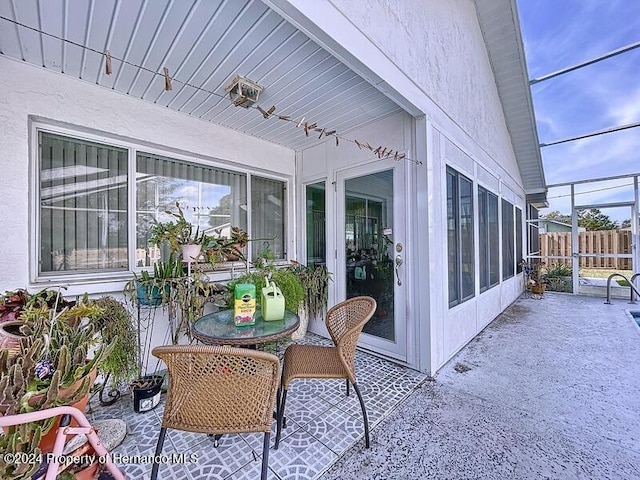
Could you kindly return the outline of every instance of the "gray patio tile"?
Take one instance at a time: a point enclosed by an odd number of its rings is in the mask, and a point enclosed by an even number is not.
[[[170,441],[176,451],[181,453],[188,452],[197,445],[210,440],[207,434],[187,432],[173,429],[168,429],[166,435],[165,444]]]
[[[307,432],[328,447],[335,453],[339,455],[341,454],[360,438],[364,438],[364,425],[361,417],[355,417],[345,412],[337,407],[333,407],[322,415],[317,417],[302,428],[302,430]]]
[[[283,439],[282,439],[278,450],[270,450],[269,465],[278,476],[283,479],[311,479],[326,468],[326,466],[335,461],[338,457],[333,451],[305,430],[300,429]]]
[[[262,462],[261,457],[257,457],[255,460],[247,464],[226,478],[225,480],[255,480],[260,478],[261,472]],[[278,476],[270,467],[267,474],[267,480],[281,480],[279,476]]]
[[[279,450],[270,450],[270,467],[269,478],[276,480],[288,478],[315,478],[338,458],[338,454],[357,442],[363,442],[364,432],[360,407],[354,391],[346,398],[345,380],[325,380],[302,379],[292,382],[288,394],[286,415],[288,428],[284,429]],[[207,434],[197,434],[168,429],[163,451],[164,455],[197,454],[197,463],[168,462],[160,466],[159,478],[196,480],[200,478],[225,479],[254,479],[260,472],[263,434],[224,435],[217,450]],[[425,376],[362,352],[357,352],[356,358],[359,380],[367,406],[371,427],[386,416],[395,406]],[[128,424],[128,435],[114,453],[147,456],[154,453],[164,408],[164,394],[161,405],[146,413],[134,413],[132,397],[126,393],[113,406],[101,407],[94,398],[94,409],[88,417],[91,421],[106,418],[123,418]],[[136,459],[130,459],[127,463],[117,463],[130,479],[148,479],[151,469],[148,457],[140,463],[130,463]],[[302,342],[323,345],[331,345],[330,341],[310,333]],[[275,440],[276,423],[272,423],[271,448]],[[281,344],[278,354],[282,355],[285,347]]]
[[[117,465],[123,472],[127,480],[148,480],[150,477],[151,465],[143,464],[129,464],[121,462],[118,462]]]
[[[115,453],[119,453],[123,455],[141,456],[154,454],[160,429],[160,425],[158,419],[154,416],[139,420],[137,423],[128,422],[127,427],[127,435],[121,444],[112,451]],[[173,447],[165,441],[165,445],[173,452]]]
[[[640,455],[639,451],[640,421],[637,411],[640,388],[637,379],[640,374],[640,339],[637,328],[623,318],[623,306],[606,308],[602,299],[546,294],[544,300],[520,299],[442,368],[435,379],[424,382],[386,419],[373,431],[371,450],[365,450],[362,442],[357,444],[322,476],[322,480],[349,478],[354,480],[375,478],[496,479],[640,479]],[[367,405],[376,405],[374,396]]]
[[[319,389],[315,395],[306,395],[308,394],[299,395],[298,386],[302,384],[302,381],[293,381],[288,392],[285,407],[285,415],[287,419],[287,425],[291,421],[295,422],[298,426],[303,426],[318,416],[322,414],[331,408],[332,404],[325,400],[324,396],[320,396]]]
[[[222,437],[217,448],[214,447],[213,439],[208,437],[205,433],[201,435],[205,437],[205,441],[193,446],[188,450],[189,454],[197,456],[197,462],[184,464],[186,469],[194,480],[202,478],[226,478],[239,469],[248,463],[254,461],[255,456],[252,450],[239,434],[229,434]]]

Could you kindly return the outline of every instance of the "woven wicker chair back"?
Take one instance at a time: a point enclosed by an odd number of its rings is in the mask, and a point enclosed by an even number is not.
[[[340,358],[349,374],[349,378],[352,382],[355,381],[355,371],[354,362],[355,354],[358,338],[364,326],[374,314],[377,307],[376,301],[372,297],[364,296],[349,299],[334,306],[327,312],[326,321],[327,328],[338,350]]]
[[[162,423],[163,427],[193,432],[215,434],[253,432],[270,432],[276,394],[279,384],[279,360],[275,355],[264,352],[239,348],[212,346],[193,346],[179,345],[155,347],[151,353],[163,360],[167,366],[170,380]]]

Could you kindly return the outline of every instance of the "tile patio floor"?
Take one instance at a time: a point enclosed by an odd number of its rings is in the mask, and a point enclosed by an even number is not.
[[[547,293],[541,300],[521,297],[465,347],[432,378],[425,381],[422,375],[359,352],[357,358],[360,381],[372,420],[371,449],[364,449],[360,413],[355,396],[344,402],[331,394],[343,385],[342,381],[322,384],[298,383],[296,397],[287,410],[291,422],[280,450],[270,452],[270,479],[368,480],[372,479],[499,480],[577,479],[592,480],[640,480],[640,329],[627,311],[640,311],[640,305],[631,306],[622,298],[604,306],[604,298]],[[167,450],[199,453],[200,464],[165,466],[159,478],[199,479],[204,478],[259,479],[261,442],[259,436],[226,437],[217,451],[207,439],[188,434],[170,435]],[[130,399],[125,399],[111,409],[96,409],[96,417],[120,416],[127,420],[132,433],[116,451],[135,453],[153,453],[162,409],[144,414],[133,414]],[[122,465],[130,478],[148,478],[150,466]]]
[[[287,424],[278,450],[270,450],[268,478],[276,480],[285,479],[308,479],[317,478],[348,449],[359,442],[364,442],[361,410],[355,393],[345,397],[345,382],[338,380],[297,380],[290,385],[287,401]],[[160,467],[158,478],[195,480],[206,479],[253,480],[260,477],[263,434],[225,435],[215,449],[212,440],[205,435],[168,430],[163,450],[166,455],[185,453],[197,455],[197,463],[168,463]],[[358,380],[367,408],[371,428],[379,423],[425,379],[425,375],[359,351],[356,358]],[[134,413],[131,396],[125,395],[111,407],[95,406],[89,417],[90,421],[108,418],[121,418],[127,422],[128,434],[123,443],[113,451],[114,455],[154,455],[164,403],[148,413]],[[118,466],[122,468],[128,479],[149,479],[151,464],[125,463],[121,461]],[[305,343],[330,344],[326,339],[308,334]],[[275,421],[271,440],[272,446],[275,436]],[[279,353],[283,352],[285,346],[280,346]]]
[[[366,450],[358,443],[322,476],[320,480],[420,479],[447,480],[640,480],[640,330],[627,311],[640,311],[640,304],[630,306],[627,299],[613,299],[613,305],[604,305],[604,296],[589,297],[547,292],[541,300],[521,297],[474,339],[431,379],[423,383],[386,419],[372,433],[371,449]]]

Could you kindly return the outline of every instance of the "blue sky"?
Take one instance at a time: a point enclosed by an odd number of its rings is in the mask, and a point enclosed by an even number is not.
[[[535,78],[602,55],[624,46],[640,41],[640,0],[518,0],[518,7],[530,79]],[[532,93],[536,115],[539,140],[546,143],[603,129],[640,121],[640,48],[532,86]],[[547,184],[640,172],[640,127],[593,138],[542,148],[543,162]],[[630,179],[624,182],[588,184],[575,191],[601,191],[581,194],[576,197],[577,204],[592,204],[632,200],[631,188],[612,188],[618,185],[631,183]],[[570,211],[568,189],[549,189],[550,210]],[[605,209],[612,218],[619,220],[630,217],[630,209]]]

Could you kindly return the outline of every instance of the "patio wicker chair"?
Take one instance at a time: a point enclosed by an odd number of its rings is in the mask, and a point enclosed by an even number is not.
[[[280,364],[278,358],[272,354],[255,350],[207,345],[203,346],[177,345],[156,347],[151,352],[167,365],[170,380],[161,427],[155,454],[156,458],[161,455],[167,428],[191,432],[218,435],[230,433],[264,432],[261,479],[266,479],[267,472],[270,435],[276,395],[278,389]],[[159,464],[153,463],[151,479],[156,480]]]
[[[365,296],[359,296],[347,300],[332,307],[327,313],[325,322],[335,346],[331,347],[301,344],[290,345],[285,351],[284,362],[277,413],[277,429],[274,449],[278,449],[284,418],[284,413],[288,388],[291,381],[297,378],[336,379],[346,379],[346,392],[349,396],[349,383],[353,384],[361,406],[364,423],[366,448],[370,448],[368,419],[364,401],[357,383],[354,361],[358,338],[364,326],[374,313],[377,306],[376,302],[373,298]]]

